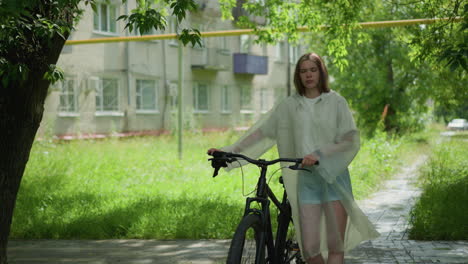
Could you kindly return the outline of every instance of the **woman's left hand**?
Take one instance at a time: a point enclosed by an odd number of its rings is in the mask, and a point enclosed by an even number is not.
[[[319,157],[313,154],[309,154],[305,156],[304,155],[302,163],[302,167],[314,165],[319,159]]]

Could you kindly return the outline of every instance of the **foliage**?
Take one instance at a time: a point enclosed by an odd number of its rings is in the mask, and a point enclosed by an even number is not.
[[[412,58],[422,63],[429,63],[443,67],[449,67],[451,71],[459,70],[468,71],[468,45],[466,41],[468,30],[468,2],[461,0],[442,0],[418,1],[404,0],[399,3],[399,8],[404,6],[405,12],[414,17],[439,18],[448,18],[448,20],[439,22],[416,29],[409,29],[411,36],[408,41],[413,48]],[[456,19],[462,20],[459,23],[454,23]]]
[[[177,157],[177,138],[170,136],[150,137],[93,141],[54,142],[52,139],[35,142],[18,198],[12,229],[12,237],[17,238],[157,238],[162,239],[185,238],[229,238],[242,215],[245,200],[243,195],[254,190],[259,169],[253,166],[246,166],[242,170],[235,170],[229,173],[221,171],[218,177],[212,178],[212,170],[205,152],[209,147],[228,145],[240,135],[234,131],[207,135],[187,133],[183,136],[193,139],[184,143],[184,161],[179,161]],[[362,149],[350,168],[356,199],[362,199],[377,189],[383,179],[388,178],[396,169],[395,163],[397,155],[401,157],[401,144],[396,140],[387,141],[384,135],[380,133],[379,138],[364,140]],[[281,194],[282,189],[278,182],[279,172],[273,173],[280,167],[276,166],[269,170],[270,181],[276,194]],[[273,148],[263,158],[272,159],[278,154]]]
[[[11,83],[26,80],[30,72],[42,72],[38,69],[47,69],[44,79],[55,82],[63,76],[56,68],[54,64],[48,61],[46,57],[49,49],[58,36],[65,41],[84,11],[80,7],[81,2],[92,5],[96,9],[94,0],[47,0],[43,1],[29,0],[17,1],[9,0],[0,2],[0,26],[2,30],[0,37],[0,76],[4,87]],[[172,14],[180,22],[185,19],[187,11],[195,11],[198,5],[192,0],[171,0],[155,1],[137,1],[137,8],[133,10],[130,16],[123,15],[117,19],[126,20],[129,30],[137,29],[142,33],[147,32],[152,28],[163,30],[166,26],[166,8],[172,9]],[[201,45],[201,39],[200,32],[195,29],[182,29],[178,35],[183,44]]]
[[[371,135],[376,129],[378,122],[384,121],[385,129],[401,135],[405,133],[419,131],[431,120],[431,111],[435,109],[438,114],[441,108],[448,109],[462,109],[468,100],[466,73],[463,69],[451,70],[446,67],[440,67],[440,63],[423,63],[415,57],[415,45],[413,41],[418,32],[428,29],[431,25],[424,26],[416,25],[404,27],[354,30],[351,35],[351,44],[347,46],[347,54],[348,67],[343,71],[340,65],[334,64],[335,58],[324,48],[328,43],[321,33],[307,34],[307,41],[312,50],[325,55],[332,81],[332,88],[338,91],[347,98],[351,106],[356,112],[357,122],[360,127],[365,128],[364,133]],[[375,21],[413,18],[408,15],[413,15],[412,6],[401,2],[390,2],[376,1],[371,4],[367,4],[361,13],[362,19]]]
[[[290,42],[297,44],[300,38],[298,27],[307,27],[311,32],[316,33],[323,30],[326,46],[326,53],[330,55],[340,70],[344,70],[349,63],[347,46],[354,44],[351,38],[354,30],[358,28],[357,22],[402,19],[427,18],[449,18],[430,25],[408,29],[407,44],[411,47],[410,58],[423,63],[440,64],[450,67],[452,71],[457,70],[466,71],[468,50],[466,41],[468,4],[461,0],[439,0],[417,1],[410,0],[378,1],[365,0],[351,1],[347,0],[331,1],[312,0],[294,1],[246,1],[220,0],[223,18],[235,19],[239,26],[254,29],[259,42],[274,42],[286,39]]]
[[[139,6],[136,10],[132,10],[132,14],[130,16],[126,15],[122,15],[116,20],[127,20],[128,22],[124,29],[128,28],[130,32],[133,32],[134,28],[139,31],[142,35],[146,33],[151,31],[152,27],[156,30],[164,30],[167,24],[165,17],[159,12],[154,9],[151,9],[149,5]]]
[[[374,191],[378,189],[383,180],[387,179],[396,172],[398,167],[404,163],[402,161],[397,159],[402,149],[403,140],[396,138],[388,138],[387,134],[381,130],[378,130],[373,137],[369,138],[364,137],[361,149],[355,159],[351,164],[349,168],[352,179],[354,196],[359,199],[366,196]],[[404,143],[409,144],[409,142]]]
[[[459,139],[445,140],[438,145],[430,161],[423,169],[421,173],[420,180],[423,190],[420,198],[415,205],[411,212],[411,228],[409,233],[410,239],[427,240],[464,240],[468,239],[468,216],[466,213],[468,210],[468,155],[466,151],[468,145],[466,140],[467,134]]]
[[[64,78],[64,74],[63,70],[58,67],[54,64],[49,65],[50,69],[45,73],[44,78],[45,79],[49,81],[50,81],[51,84],[53,84],[58,81],[63,79]]]
[[[446,123],[455,118],[468,118],[468,89],[466,89],[468,82],[467,72],[459,71],[452,71],[449,69],[445,68],[438,71],[434,70],[435,75],[437,76],[432,83],[427,85],[432,88],[431,91],[434,95],[433,98],[435,99],[434,112],[435,117]]]
[[[57,1],[45,0],[39,7],[34,0],[27,1],[5,1],[0,4],[0,26],[2,29],[2,34],[0,34],[0,74],[2,81],[2,85],[6,87],[12,82],[25,81],[32,72],[42,72],[42,69],[47,69],[44,78],[52,80],[59,79],[61,75],[54,65],[49,63],[46,57],[47,53],[56,37],[65,39],[72,30],[71,22],[80,15],[81,12],[78,7],[79,0]],[[73,10],[66,14],[64,10]],[[34,10],[36,7],[44,10]]]
[[[343,69],[347,63],[346,59],[347,52],[346,48],[350,43],[350,35],[352,30],[356,28],[358,16],[362,7],[363,0],[351,1],[347,0],[331,1],[308,0],[302,1],[237,1],[241,6],[236,6],[236,1],[226,0],[220,0],[224,18],[225,17],[235,18],[238,26],[243,27],[252,28],[258,37],[258,42],[262,42],[273,43],[278,41],[287,39],[289,43],[298,43],[300,38],[300,33],[297,27],[307,27],[314,33],[325,29],[325,37],[328,44],[327,49],[328,53],[333,55],[335,59],[335,63]],[[228,15],[232,8],[236,10],[246,10],[243,12],[235,11],[236,16]]]
[[[116,20],[122,20],[127,21],[125,28],[128,28],[131,33],[135,29],[141,33],[142,35],[148,32],[152,29],[159,30],[163,30],[167,27],[166,12],[166,8],[169,7],[173,10],[171,15],[176,17],[179,24],[186,18],[186,13],[196,11],[198,7],[196,3],[192,0],[188,1],[165,0],[166,5],[161,5],[161,1],[139,1],[137,8],[131,11],[132,15],[122,15]],[[189,28],[191,29],[184,28],[179,32],[176,32],[179,38],[184,45],[191,43],[193,47],[197,45],[202,46],[201,35],[199,29]],[[155,5],[160,7],[157,10]],[[177,26],[177,31],[180,29]]]
[[[445,121],[458,117],[466,117],[466,110],[468,99],[468,92],[466,88],[468,82],[467,78],[468,62],[468,44],[466,40],[468,37],[468,2],[461,0],[450,0],[412,1],[408,0],[401,3],[409,15],[415,17],[440,18],[449,18],[433,24],[417,27],[406,27],[405,32],[406,36],[404,40],[410,46],[412,51],[409,55],[412,60],[418,65],[425,65],[429,66],[428,70],[434,75],[434,78],[428,78],[427,84],[434,100],[435,116]]]

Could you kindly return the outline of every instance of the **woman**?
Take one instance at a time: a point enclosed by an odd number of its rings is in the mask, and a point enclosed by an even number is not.
[[[328,72],[322,59],[314,52],[302,56],[296,65],[294,77],[294,82],[297,93],[283,100],[234,144],[220,149],[223,151],[239,153],[255,158],[260,156],[276,143],[280,156],[290,158],[303,157],[302,165],[307,171],[294,171],[283,168],[283,177],[292,208],[297,237],[303,258],[309,263],[319,264],[326,263],[344,263],[344,252],[350,250],[364,240],[375,238],[379,235],[367,218],[354,201],[349,174],[347,168],[359,150],[359,134],[346,100],[328,87]],[[208,150],[209,154],[219,149],[212,148]],[[312,166],[316,161],[320,161],[320,165]]]

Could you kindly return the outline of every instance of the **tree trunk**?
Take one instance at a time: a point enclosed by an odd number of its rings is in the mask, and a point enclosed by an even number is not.
[[[13,115],[3,116],[6,112],[3,109],[3,104],[0,108],[2,115],[0,119],[0,147],[1,151],[0,158],[0,205],[0,264],[7,263],[7,257],[6,252],[9,232],[17,195],[24,170],[29,157],[30,149],[40,122],[41,115],[35,113],[29,121],[23,117],[14,117]]]
[[[56,63],[65,42],[61,37],[55,36],[48,44],[44,44],[43,53],[37,55],[44,59],[45,65],[39,67],[30,61],[28,65],[31,70],[26,80],[22,81],[18,80],[12,81],[5,87],[0,83],[0,264],[7,264],[7,247],[15,204],[22,177],[29,157],[31,148],[37,131],[41,122],[44,110],[44,104],[50,82],[43,79],[44,73],[48,70],[48,65]]]

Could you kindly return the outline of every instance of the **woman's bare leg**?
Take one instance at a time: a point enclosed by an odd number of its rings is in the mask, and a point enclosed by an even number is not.
[[[305,261],[309,264],[325,264],[325,262],[322,255],[320,253],[319,255],[312,257],[310,257]]]
[[[302,241],[304,253],[307,255],[313,255],[306,260],[308,264],[325,264],[325,261],[320,253],[320,220],[322,212],[322,204],[305,204],[301,206],[300,216],[302,236]]]
[[[343,245],[344,237],[346,229],[347,221],[347,215],[346,211],[342,205],[340,201],[333,201],[328,204],[328,209],[332,209],[332,212],[325,210],[327,214],[327,221],[332,221],[327,227],[328,239],[328,247],[329,251],[327,263],[330,264],[344,264],[344,254]]]

